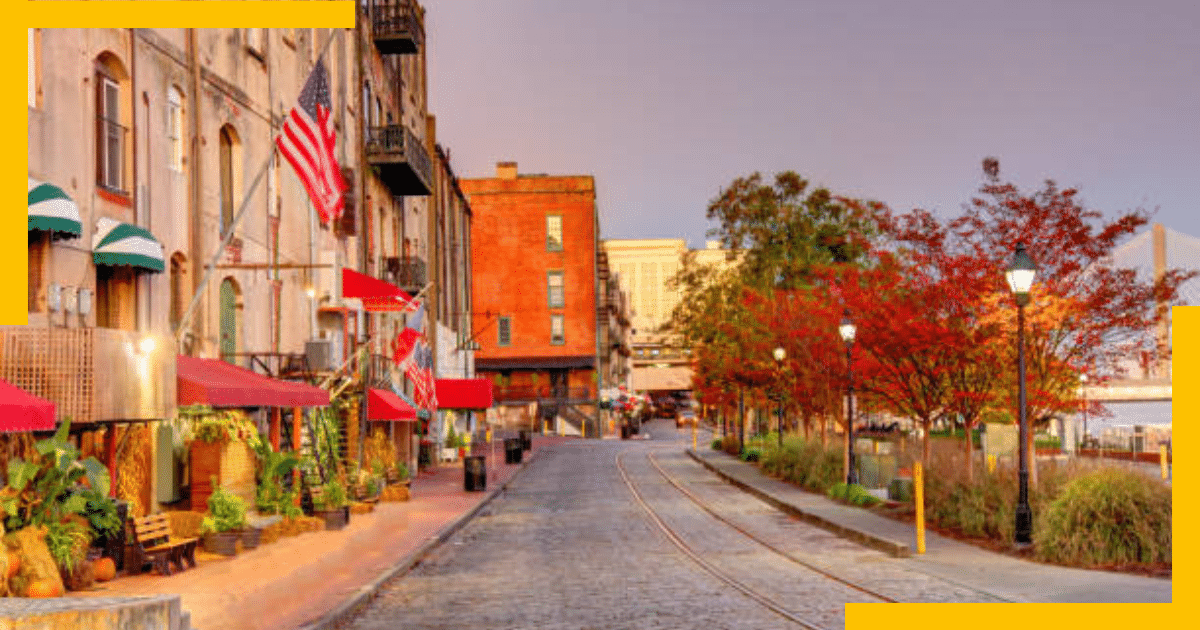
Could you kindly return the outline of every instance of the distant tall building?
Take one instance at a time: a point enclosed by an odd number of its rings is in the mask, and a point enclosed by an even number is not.
[[[632,361],[631,387],[635,390],[661,392],[687,390],[691,388],[690,349],[681,347],[673,335],[664,330],[681,298],[680,292],[670,287],[670,280],[681,270],[683,256],[689,251],[684,239],[610,239],[603,241],[602,246],[609,260],[609,267],[621,277],[622,288],[628,291],[633,314],[631,335]],[[696,263],[704,265],[729,265],[727,250],[720,249],[718,241],[708,241],[704,250],[694,250]]]
[[[548,416],[559,415],[578,427],[594,418],[600,354],[598,335],[601,313],[598,308],[598,218],[594,177],[587,175],[518,175],[516,162],[500,162],[494,178],[461,179],[461,188],[468,198],[474,216],[471,228],[473,307],[476,317],[476,339],[480,346],[475,362],[477,374],[494,379],[498,402],[513,405],[537,401]]]

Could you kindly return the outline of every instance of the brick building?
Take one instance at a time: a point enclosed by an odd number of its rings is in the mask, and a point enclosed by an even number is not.
[[[590,176],[519,175],[515,162],[500,162],[494,178],[461,179],[462,191],[468,196],[473,214],[471,229],[473,310],[477,313],[476,338],[480,346],[475,362],[478,375],[494,379],[498,401],[511,406],[537,402],[545,419],[563,418],[569,432],[588,423],[590,434],[594,430],[598,356],[598,218],[594,177]]]

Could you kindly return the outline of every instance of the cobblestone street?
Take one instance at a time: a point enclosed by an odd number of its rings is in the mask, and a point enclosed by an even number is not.
[[[657,438],[646,441],[572,441],[544,451],[511,487],[476,519],[405,576],[393,582],[348,626],[355,629],[475,627],[498,628],[774,628],[791,626],[791,622],[714,577],[674,546],[636,501],[617,468],[617,457],[649,506],[705,561],[796,615],[824,628],[843,626],[843,603],[882,601],[877,597],[823,576],[737,532],[702,509],[666,481],[646,454],[706,504],[719,506],[719,514],[793,557],[813,564],[844,579],[901,601],[998,601],[979,592],[957,587],[907,569],[905,563],[785,516],[761,502],[722,482],[683,455],[686,435],[667,424],[656,424],[648,431]]]

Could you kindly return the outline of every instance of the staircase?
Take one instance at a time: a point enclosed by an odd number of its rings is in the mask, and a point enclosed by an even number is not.
[[[566,433],[572,435],[579,435],[584,433],[583,427],[587,426],[587,435],[595,435],[595,419],[581,411],[571,403],[560,403],[558,406],[558,415],[567,426]]]

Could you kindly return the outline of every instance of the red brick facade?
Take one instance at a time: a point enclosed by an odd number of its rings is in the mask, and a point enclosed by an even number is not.
[[[597,216],[594,177],[586,176],[517,175],[514,163],[500,163],[497,177],[459,180],[474,214],[471,227],[473,311],[480,349],[476,354],[477,372],[482,376],[501,374],[511,375],[508,385],[549,387],[553,365],[560,376],[568,366],[569,385],[574,392],[585,386],[594,397],[593,377],[596,352],[596,278]],[[561,216],[561,252],[548,245],[548,216]],[[550,272],[562,274],[562,307],[550,305]],[[563,317],[562,343],[552,342],[552,317],[556,314]],[[511,324],[510,344],[502,346],[499,342],[501,316]]]

